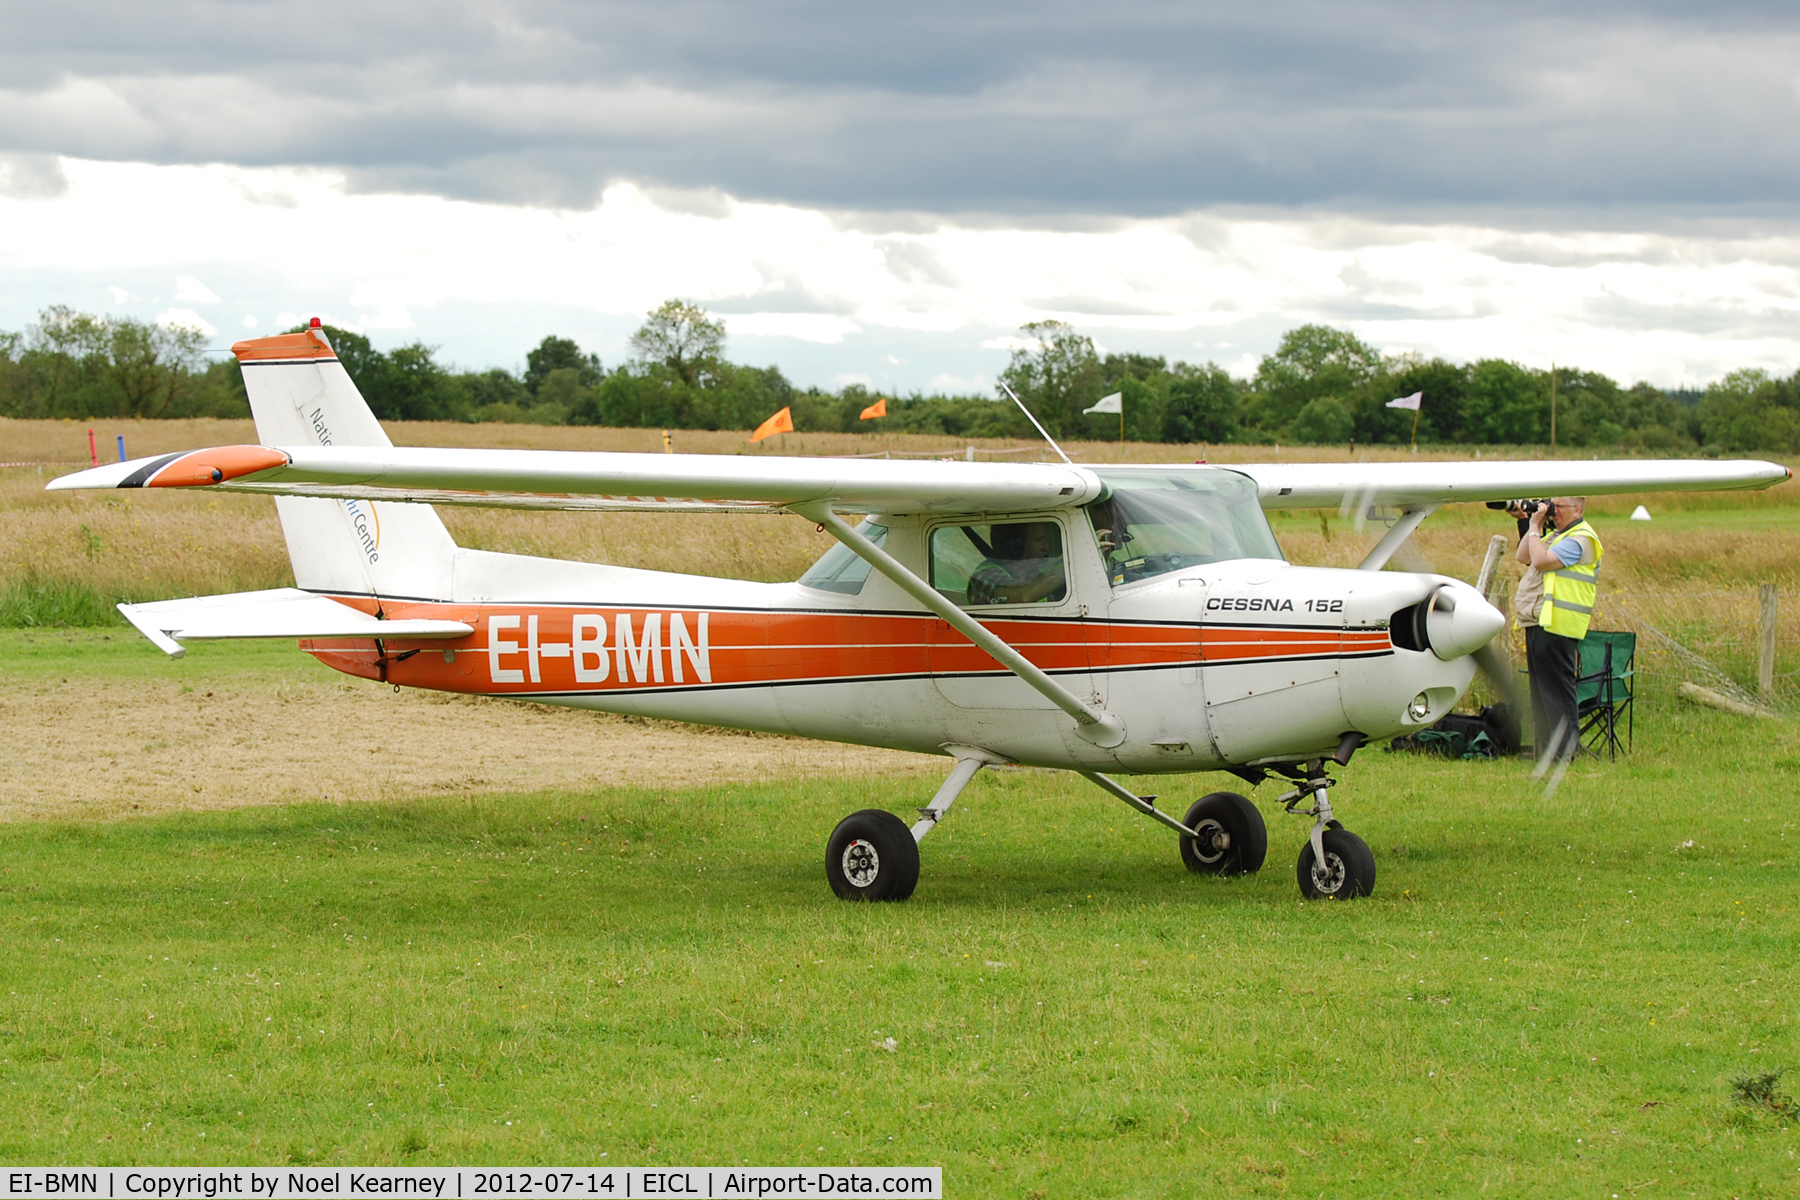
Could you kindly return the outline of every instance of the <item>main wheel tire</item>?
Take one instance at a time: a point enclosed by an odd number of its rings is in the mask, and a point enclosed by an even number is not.
[[[900,901],[909,898],[916,886],[920,868],[919,849],[908,826],[897,816],[884,810],[862,810],[847,817],[838,824],[828,840],[826,870],[832,891],[841,899],[857,901]]]
[[[1310,837],[1300,853],[1296,870],[1302,896],[1308,899],[1349,899],[1372,894],[1376,879],[1376,864],[1371,850],[1361,838],[1332,822],[1322,835],[1325,862],[1322,868],[1317,866]]]
[[[1267,849],[1266,825],[1258,809],[1245,796],[1228,792],[1217,792],[1205,796],[1194,803],[1187,812],[1184,824],[1200,833],[1199,838],[1183,836],[1179,839],[1181,858],[1190,871],[1201,874],[1234,875],[1257,872],[1263,864]]]

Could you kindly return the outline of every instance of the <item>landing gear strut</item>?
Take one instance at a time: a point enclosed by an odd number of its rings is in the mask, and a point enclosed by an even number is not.
[[[1327,790],[1336,782],[1327,776],[1323,758],[1309,763],[1304,777],[1297,780],[1297,786],[1279,799],[1289,813],[1314,817],[1314,824],[1297,862],[1296,873],[1302,895],[1309,899],[1349,899],[1373,893],[1377,871],[1373,855],[1367,844],[1333,818]],[[1297,811],[1297,806],[1311,796],[1313,808]]]

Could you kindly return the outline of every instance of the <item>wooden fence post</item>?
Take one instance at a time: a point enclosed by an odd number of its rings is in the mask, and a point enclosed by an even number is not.
[[[1777,608],[1776,590],[1773,584],[1762,584],[1760,588],[1759,652],[1758,691],[1764,698],[1773,695]]]
[[[1507,537],[1496,534],[1490,540],[1476,584],[1476,588],[1485,598],[1492,594],[1495,571],[1507,544]]]
[[[1501,578],[1499,567],[1509,541],[1504,535],[1496,534],[1490,540],[1476,584],[1485,599],[1505,615],[1505,622],[1498,636],[1509,660],[1513,654],[1511,633],[1513,618],[1512,607],[1501,593]]]

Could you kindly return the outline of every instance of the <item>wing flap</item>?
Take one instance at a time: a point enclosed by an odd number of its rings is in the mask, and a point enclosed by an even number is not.
[[[399,638],[424,640],[461,638],[474,632],[471,626],[460,621],[420,619],[383,620],[332,599],[295,589],[269,590],[118,606],[119,611],[158,648],[177,658],[185,653],[182,642],[196,640],[316,638]]]
[[[1309,463],[1233,464],[1229,467],[1255,479],[1264,508],[1321,508],[1414,507],[1422,505],[1557,496],[1585,496],[1633,492],[1762,489],[1788,480],[1793,472],[1779,464],[1752,460],[1701,460],[1507,461],[1481,460],[1454,462],[1330,464]]]

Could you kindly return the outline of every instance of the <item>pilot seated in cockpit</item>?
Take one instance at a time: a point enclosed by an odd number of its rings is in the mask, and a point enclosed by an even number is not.
[[[1060,527],[1056,522],[1022,522],[992,526],[991,554],[970,577],[967,590],[968,602],[971,606],[1059,601],[1066,595],[1066,579]]]

